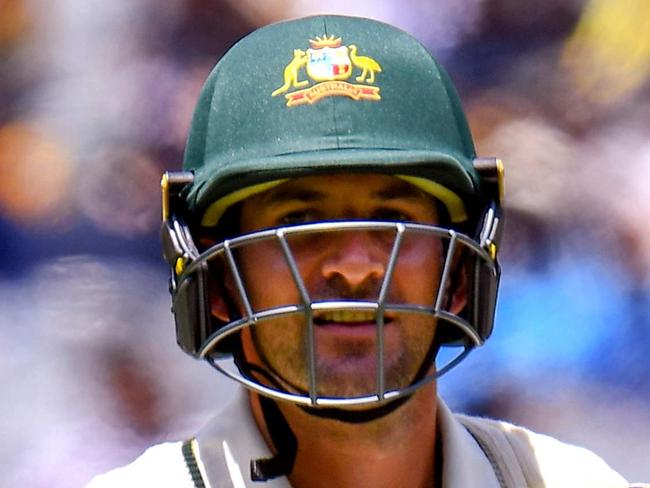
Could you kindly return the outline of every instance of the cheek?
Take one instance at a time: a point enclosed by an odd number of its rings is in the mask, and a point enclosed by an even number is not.
[[[415,303],[423,305],[431,305],[438,288],[442,266],[442,247],[439,242],[429,242],[425,239],[420,242],[407,242],[399,256],[394,272],[392,282],[400,291],[401,295],[410,303]]]
[[[286,261],[279,247],[271,243],[263,243],[244,247],[237,253],[237,259],[245,288],[253,310],[257,311],[289,304],[299,304],[299,294]]]

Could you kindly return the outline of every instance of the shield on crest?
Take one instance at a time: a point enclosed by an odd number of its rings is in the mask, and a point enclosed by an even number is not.
[[[311,48],[307,50],[308,56],[308,62],[306,67],[307,73],[314,81],[339,80],[343,80],[349,78],[352,72],[351,61],[348,52],[347,46],[334,47],[326,47],[315,49]]]

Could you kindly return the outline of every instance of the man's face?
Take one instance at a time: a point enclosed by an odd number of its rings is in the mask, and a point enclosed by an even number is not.
[[[338,174],[296,178],[248,199],[242,204],[241,231],[245,233],[278,226],[311,222],[345,220],[382,220],[419,222],[434,225],[438,223],[436,206],[432,199],[415,187],[395,177],[371,174]],[[288,241],[303,281],[312,301],[342,300],[377,301],[395,237],[395,230],[352,230],[290,237]],[[374,394],[376,390],[376,317],[373,311],[315,311],[314,316],[314,336],[318,396],[354,397]],[[249,361],[258,361],[290,390],[308,391],[307,327],[303,315],[292,315],[265,321],[246,329],[243,335],[244,347]],[[390,389],[405,387],[412,382],[430,350],[435,330],[435,319],[426,315],[388,311],[385,315],[384,340],[384,366],[386,386]],[[301,303],[300,295],[278,242],[266,242],[241,247],[236,256],[251,303],[255,311]],[[443,250],[440,238],[426,235],[406,235],[388,289],[388,303],[432,306],[438,287]]]

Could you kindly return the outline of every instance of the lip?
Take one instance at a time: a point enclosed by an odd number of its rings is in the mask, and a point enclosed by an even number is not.
[[[352,324],[348,323],[327,322],[325,323],[317,324],[317,331],[320,333],[324,333],[339,338],[374,339],[377,333],[376,328],[376,324],[373,322],[357,323]]]
[[[339,324],[352,327],[367,325],[375,325],[377,319],[375,311],[371,311],[363,310],[359,311],[351,310],[330,310],[326,311],[320,311],[314,314],[314,321],[316,325],[320,325]],[[388,313],[384,313],[384,323],[387,324],[393,321],[394,317],[393,314]]]
[[[326,320],[318,317],[313,321],[318,331],[342,337],[361,338],[375,338],[377,334],[377,326],[375,320],[352,321],[340,321]],[[393,319],[385,316],[384,323],[386,327],[390,326]]]

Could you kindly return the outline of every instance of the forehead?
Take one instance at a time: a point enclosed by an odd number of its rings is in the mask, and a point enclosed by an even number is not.
[[[335,174],[317,175],[301,177],[290,180],[246,200],[247,206],[268,205],[294,200],[328,202],[344,202],[348,204],[385,200],[396,200],[400,199],[415,200],[420,199],[428,202],[432,199],[418,188],[396,177],[388,175],[376,174],[337,173]]]

